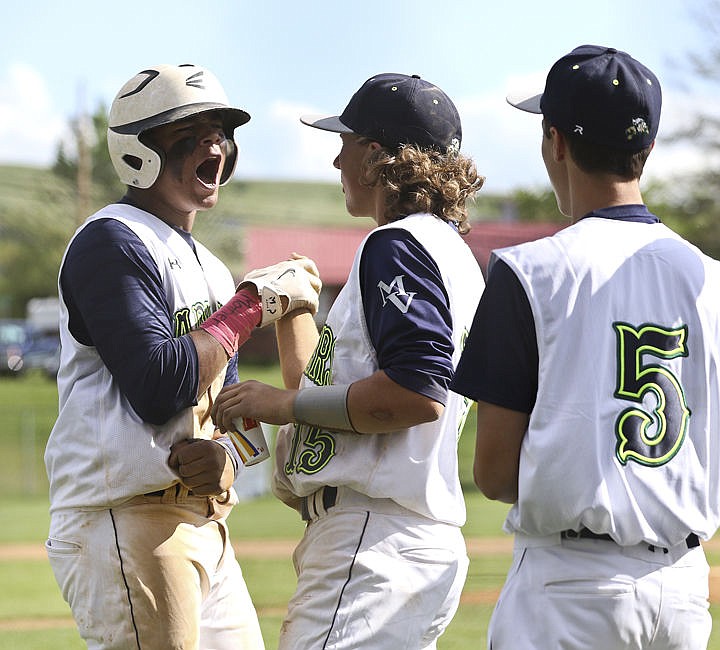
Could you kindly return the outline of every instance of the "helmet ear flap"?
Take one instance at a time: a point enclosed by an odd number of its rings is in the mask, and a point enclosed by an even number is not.
[[[138,137],[130,134],[119,134],[111,128],[108,131],[108,147],[112,163],[121,181],[126,185],[143,189],[151,187],[159,176],[163,166],[163,160],[160,153],[142,143]]]

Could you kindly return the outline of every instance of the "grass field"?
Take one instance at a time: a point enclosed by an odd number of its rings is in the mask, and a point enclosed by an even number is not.
[[[57,395],[54,384],[37,375],[11,380],[0,379],[0,563],[0,650],[46,650],[52,648],[75,650],[85,647],[75,630],[68,608],[60,596],[45,555],[43,545],[49,522],[42,454],[46,438],[55,416]],[[295,583],[290,554],[304,527],[297,514],[273,498],[268,496],[244,502],[234,509],[229,522],[237,553],[259,614],[267,649],[276,648],[280,624]],[[474,420],[471,416],[460,444],[461,467],[468,509],[468,523],[465,528],[471,560],[469,574],[458,613],[439,643],[440,650],[466,650],[470,648],[484,648],[487,623],[510,561],[510,539],[501,537],[500,528],[508,506],[485,500],[470,484]],[[272,368],[250,368],[244,375],[276,382],[276,370]],[[720,626],[719,622],[709,645],[710,650],[720,650]],[[707,554],[712,565],[720,565],[720,553],[713,550]],[[718,605],[710,607],[714,617],[720,619]]]
[[[84,647],[73,626],[68,607],[62,599],[55,584],[42,547],[48,521],[46,500],[37,496],[19,503],[0,500],[0,518],[13,525],[0,532],[0,584],[4,586],[0,602],[0,650],[22,650],[56,648],[71,650]],[[269,496],[238,505],[230,519],[230,526],[247,583],[257,608],[268,650],[276,646],[279,629],[286,604],[294,589],[295,579],[290,557],[294,545],[302,533],[302,525],[295,513]],[[497,590],[502,583],[509,560],[509,553],[501,552],[474,556],[466,586],[467,596],[440,647],[446,649],[466,649],[483,637]],[[489,527],[490,520],[498,524],[502,518],[501,510],[474,496],[476,516],[488,515],[481,527]]]

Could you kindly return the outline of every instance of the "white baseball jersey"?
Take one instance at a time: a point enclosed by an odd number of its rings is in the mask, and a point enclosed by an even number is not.
[[[208,395],[201,396],[196,407],[183,410],[161,427],[143,422],[132,409],[94,347],[79,344],[69,332],[67,311],[60,286],[62,360],[58,376],[59,416],[49,438],[45,458],[50,484],[51,509],[81,507],[112,506],[134,496],[166,488],[179,480],[167,464],[171,445],[180,440],[192,437],[212,438],[214,427],[209,417]],[[175,327],[175,336],[180,336],[192,330],[220,305],[226,303],[234,293],[234,282],[228,269],[202,245],[195,241],[196,254],[179,233],[156,217],[129,205],[113,204],[90,216],[76,234],[93,220],[114,218],[131,228],[144,244],[157,264]],[[224,370],[210,388],[215,395],[223,385]]]
[[[457,442],[471,401],[449,391],[443,414],[437,421],[386,434],[367,435],[326,431],[305,425],[287,425],[279,431],[276,450],[275,491],[279,496],[288,491],[298,496],[308,496],[323,486],[345,486],[374,498],[389,498],[409,510],[440,522],[461,525],[465,522],[465,506],[457,473]],[[360,283],[359,264],[367,236],[356,253],[348,281],[333,304],[314,354],[305,371],[301,386],[338,384],[344,385],[369,376],[379,369],[365,320]],[[430,254],[439,268],[447,294],[452,317],[453,367],[457,364],[484,285],[482,273],[472,253],[459,234],[445,222],[430,214],[416,214],[379,228],[405,228]],[[384,309],[403,309],[410,296],[405,292],[403,277],[389,278],[374,290],[383,291],[387,299]]]
[[[597,533],[608,533],[623,547],[644,542],[667,548],[682,542],[690,531],[705,539],[714,534],[720,521],[720,386],[717,380],[720,362],[720,263],[709,258],[663,225],[587,218],[551,237],[495,252],[515,271],[527,294],[535,321],[539,356],[538,394],[521,451],[518,500],[508,515],[505,530],[538,537],[584,526]]]

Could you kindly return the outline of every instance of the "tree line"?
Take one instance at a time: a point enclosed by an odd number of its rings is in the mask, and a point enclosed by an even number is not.
[[[74,144],[59,143],[53,167],[47,171],[8,167],[0,176],[0,316],[24,317],[27,301],[33,297],[57,295],[57,274],[65,244],[81,222],[100,207],[119,198],[124,190],[114,171],[106,145],[107,107],[101,104],[90,117],[80,118],[71,122]],[[720,149],[720,118],[714,114],[697,113],[683,132],[675,134],[675,139],[688,141],[707,155],[708,167],[697,173],[680,175],[643,185],[643,195],[649,207],[664,222],[713,257],[720,259],[720,166],[717,162]],[[562,222],[566,220],[558,211],[554,196],[549,186],[545,189],[519,189],[503,195],[480,194],[471,208],[471,219],[515,219],[520,221]],[[712,84],[720,82],[720,46],[703,51],[703,56],[690,55],[688,61],[694,76]],[[720,19],[720,0],[710,0],[711,16]],[[202,240],[208,220],[200,219],[197,224],[197,236]],[[234,194],[231,187],[243,184],[236,180],[227,185],[220,197]],[[241,227],[240,216],[235,221],[224,219],[223,228]],[[221,258],[227,237],[220,235],[216,238]],[[338,194],[339,219],[343,216],[342,200]],[[273,213],[265,216],[277,223],[277,214]],[[715,23],[706,21],[707,29],[712,30]],[[242,210],[235,209],[233,214],[242,215]],[[226,248],[228,255],[237,253]]]

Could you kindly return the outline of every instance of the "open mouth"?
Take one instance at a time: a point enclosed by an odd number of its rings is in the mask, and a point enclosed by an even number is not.
[[[199,180],[206,185],[213,187],[217,185],[221,161],[221,157],[213,157],[206,160],[197,167],[196,171],[196,175]]]

